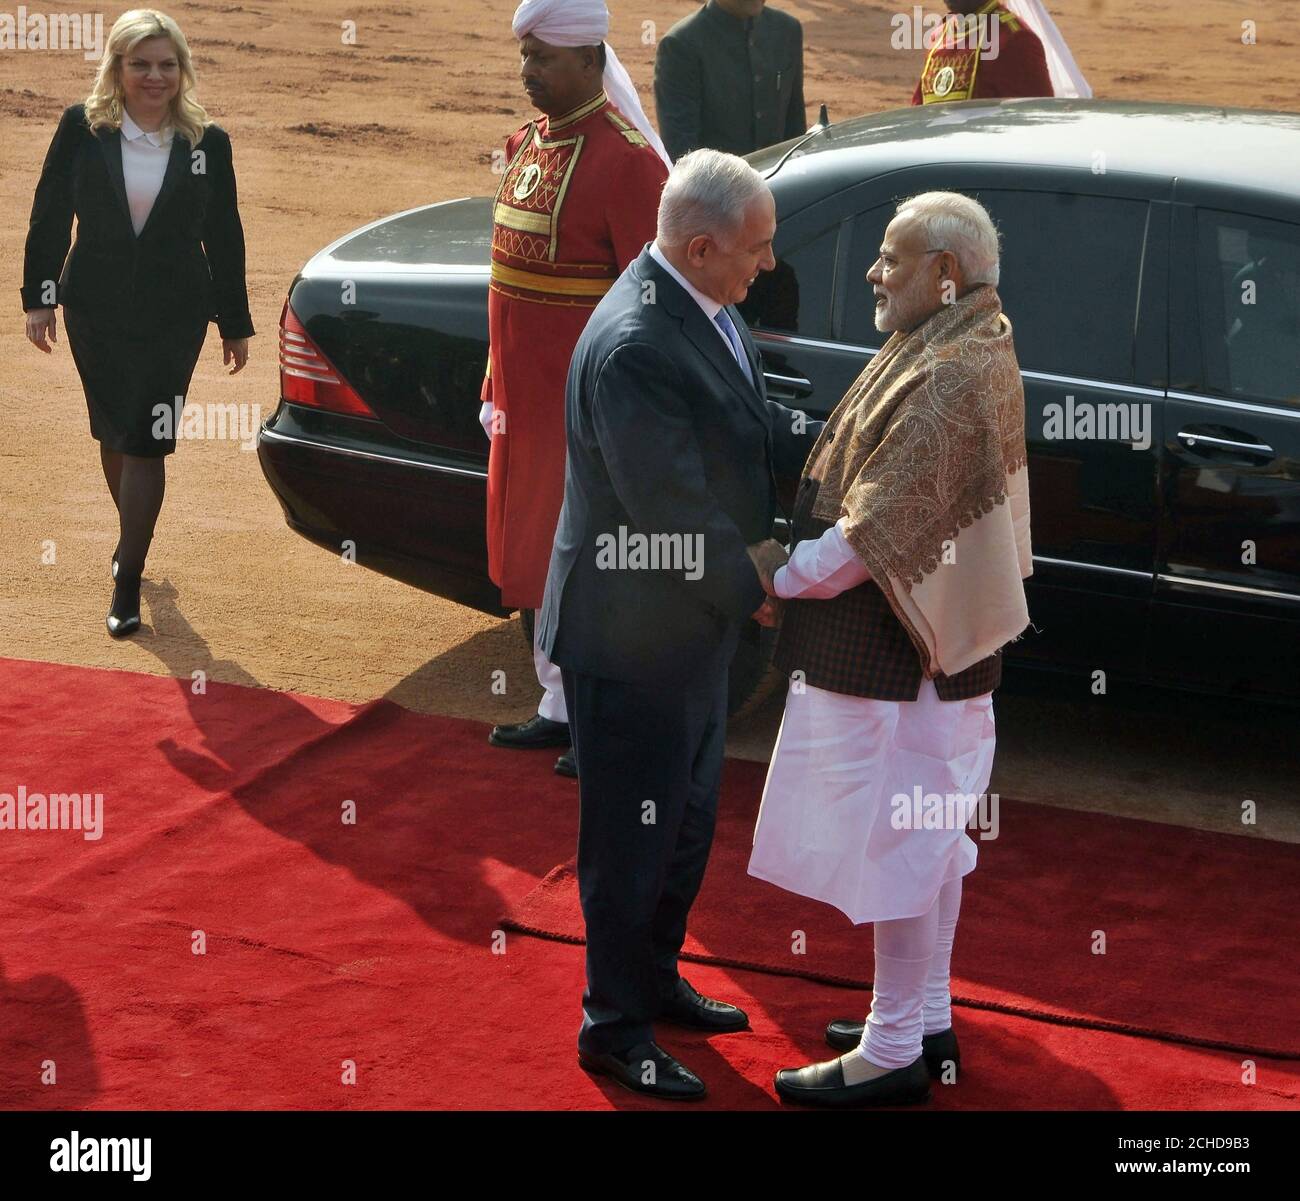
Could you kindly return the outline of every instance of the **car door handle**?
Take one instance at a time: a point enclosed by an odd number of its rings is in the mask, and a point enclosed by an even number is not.
[[[1195,426],[1178,432],[1177,438],[1193,449],[1199,444],[1205,444],[1215,449],[1234,451],[1264,456],[1272,456],[1274,452],[1273,448],[1265,443],[1240,441],[1218,437],[1199,432]]]
[[[806,378],[786,375],[765,371],[764,376],[769,392],[773,392],[782,398],[795,399],[801,399],[812,395],[814,389],[812,383]]]

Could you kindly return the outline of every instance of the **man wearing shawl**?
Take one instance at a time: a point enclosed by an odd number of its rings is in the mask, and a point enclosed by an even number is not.
[[[1059,31],[1040,0],[945,0],[949,12],[937,27],[911,102],[916,105],[973,99],[1054,96],[1087,98],[1093,95]]]
[[[826,1036],[845,1056],[776,1074],[777,1092],[811,1104],[896,1104],[928,1099],[930,1075],[957,1070],[957,1044],[951,1025],[949,965],[963,878],[976,864],[976,845],[964,831],[990,778],[994,743],[992,691],[1001,678],[1000,649],[1029,623],[1022,580],[1032,573],[1022,385],[1009,324],[997,295],[999,237],[982,205],[957,193],[926,193],[901,203],[868,276],[876,293],[876,326],[891,335],[829,417],[809,456],[792,516],[793,554],[773,578],[771,592],[786,601],[775,661],[792,679],[755,830],[749,874],[838,907],[855,924],[875,924],[874,996],[867,1022],[832,1021]]]
[[[513,17],[513,33],[519,39],[523,88],[542,115],[522,125],[506,142],[501,180],[494,200],[489,307],[489,358],[481,393],[481,420],[491,441],[488,475],[487,528],[489,571],[505,606],[537,610],[541,605],[563,490],[565,458],[564,390],[571,353],[591,311],[623,270],[655,236],[659,195],[671,164],[614,49],[603,42],[610,16],[602,0],[524,0]],[[489,739],[494,745],[526,749],[570,744],[561,673],[535,645],[534,666],[544,691],[537,714],[523,724],[495,726]],[[571,755],[557,762],[557,771],[575,775]]]

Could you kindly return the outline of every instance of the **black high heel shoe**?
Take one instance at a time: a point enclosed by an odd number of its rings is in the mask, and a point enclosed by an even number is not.
[[[116,574],[113,598],[106,620],[106,624],[109,634],[117,639],[128,636],[140,629],[140,589],[141,577],[139,573],[132,576],[120,571]]]

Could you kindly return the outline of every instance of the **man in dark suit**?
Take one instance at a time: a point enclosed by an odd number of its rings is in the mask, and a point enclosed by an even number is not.
[[[760,271],[773,268],[774,202],[760,176],[738,157],[702,149],[677,163],[664,188],[655,243],[643,250],[596,307],[575,348],[566,388],[567,454],[565,488],[540,619],[539,646],[561,667],[580,773],[579,889],[587,931],[587,984],[579,1043],[580,1063],[636,1091],[680,1100],[704,1095],[703,1082],[654,1042],[655,1019],[715,1031],[744,1029],[747,1015],[734,1006],[703,997],[679,976],[677,960],[713,838],[725,734],[728,666],[746,620],[774,621],[764,590],[787,554],[770,536],[778,502],[773,472],[798,473],[822,424],[767,400],[757,351],[735,309]]]
[[[794,17],[765,6],[764,0],[709,0],[699,10],[675,24],[661,40],[656,52],[654,83],[659,129],[666,148],[673,161],[695,148],[707,147],[742,155],[805,133],[807,128],[803,84],[802,24]]]

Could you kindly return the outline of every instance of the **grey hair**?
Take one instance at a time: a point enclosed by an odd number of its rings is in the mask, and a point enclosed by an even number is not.
[[[663,189],[658,211],[656,242],[662,246],[680,246],[701,234],[731,238],[740,231],[748,205],[768,188],[762,176],[741,157],[712,149],[701,148],[682,156],[673,166]]]
[[[902,200],[895,211],[896,216],[909,212],[916,217],[930,248],[951,251],[955,256],[967,283],[998,285],[1000,273],[1000,246],[999,233],[986,209],[974,199],[957,192],[931,191]]]

